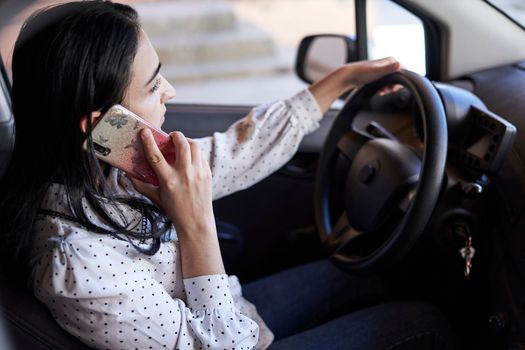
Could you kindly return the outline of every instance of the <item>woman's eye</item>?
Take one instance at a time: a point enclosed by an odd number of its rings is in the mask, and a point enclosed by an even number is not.
[[[153,93],[159,89],[161,83],[161,79],[159,78],[157,78],[154,83],[154,84],[150,90],[151,93]]]

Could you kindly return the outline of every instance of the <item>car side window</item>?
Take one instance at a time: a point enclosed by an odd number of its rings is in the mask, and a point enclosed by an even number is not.
[[[289,97],[307,85],[295,75],[294,68],[297,48],[302,38],[308,35],[322,33],[333,33],[351,35],[355,34],[354,11],[354,0],[277,0],[263,1],[241,0],[196,0],[188,1],[132,3],[138,11],[145,29],[150,36],[163,64],[162,72],[175,88],[177,95],[174,102],[183,103],[251,105]]]
[[[426,75],[425,40],[424,29],[422,21],[416,16],[404,8],[389,0],[367,0],[367,33],[368,55],[370,59],[374,59],[389,56],[394,56],[408,69],[416,72],[422,75]]]
[[[335,33],[353,36],[355,32],[354,13],[354,0],[270,0],[266,1],[238,0],[202,0],[180,1],[140,0],[115,0],[133,6],[138,12],[143,26],[159,54],[163,67],[161,71],[178,92],[174,102],[183,103],[251,105],[281,99],[292,95],[307,85],[294,74],[296,51],[301,39],[308,35],[320,33]],[[29,5],[0,28],[0,51],[9,70],[13,45],[21,25],[30,13],[49,4],[43,1]]]

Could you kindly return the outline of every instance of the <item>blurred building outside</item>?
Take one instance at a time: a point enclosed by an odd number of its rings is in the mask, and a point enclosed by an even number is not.
[[[155,47],[163,64],[162,73],[175,87],[177,96],[174,102],[247,105],[270,101],[290,96],[306,86],[294,73],[296,49],[302,37],[316,33],[331,33],[352,34],[355,26],[353,22],[353,0],[123,0],[118,2],[130,4],[138,11],[143,26]],[[23,20],[36,9],[64,1],[50,0],[40,0],[14,18],[0,33],[0,52],[9,65],[13,45]]]
[[[162,72],[174,86],[178,95],[175,101],[220,104],[256,104],[290,96],[306,86],[294,73],[296,50],[301,39],[310,34],[331,32],[349,34],[354,31],[353,14],[353,0],[203,0],[199,1],[166,1],[134,4],[140,15],[144,28],[149,35],[163,63]]]

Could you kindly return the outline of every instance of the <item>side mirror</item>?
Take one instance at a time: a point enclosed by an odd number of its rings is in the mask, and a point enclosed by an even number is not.
[[[334,69],[346,63],[357,61],[357,57],[355,40],[347,36],[332,34],[323,34],[319,35],[314,35],[303,38],[299,46],[295,67],[296,73],[302,80],[311,83],[316,81]]]

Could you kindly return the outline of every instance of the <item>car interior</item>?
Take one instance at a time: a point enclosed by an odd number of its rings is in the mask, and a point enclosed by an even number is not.
[[[393,288],[398,299],[426,300],[441,309],[466,349],[525,349],[525,156],[525,52],[515,44],[501,43],[503,37],[516,43],[525,40],[525,28],[483,0],[433,2],[422,0],[400,0],[394,2],[419,16],[423,21],[427,51],[427,77],[405,70],[358,89],[341,99],[342,108],[327,111],[318,130],[305,137],[296,155],[284,167],[254,186],[214,202],[220,244],[227,272],[247,282],[302,263],[327,258],[348,274],[381,274]],[[2,279],[0,286],[1,315],[0,347],[6,349],[89,349],[85,345],[59,327],[45,308],[25,285]],[[169,104],[164,127],[165,131],[180,130],[189,137],[197,138],[222,130],[248,113],[252,106],[186,104]],[[321,35],[305,38],[297,50],[296,73],[310,83],[308,54],[316,40],[339,39],[348,54],[344,62],[366,58],[362,18],[357,16],[357,38]],[[4,63],[0,59],[0,178],[7,166],[14,143],[14,122],[10,104],[10,82]],[[356,14],[366,10],[366,2],[356,1]],[[387,94],[378,93],[383,87],[397,87]],[[492,25],[478,21],[485,14]],[[469,50],[461,50],[468,42]]]

